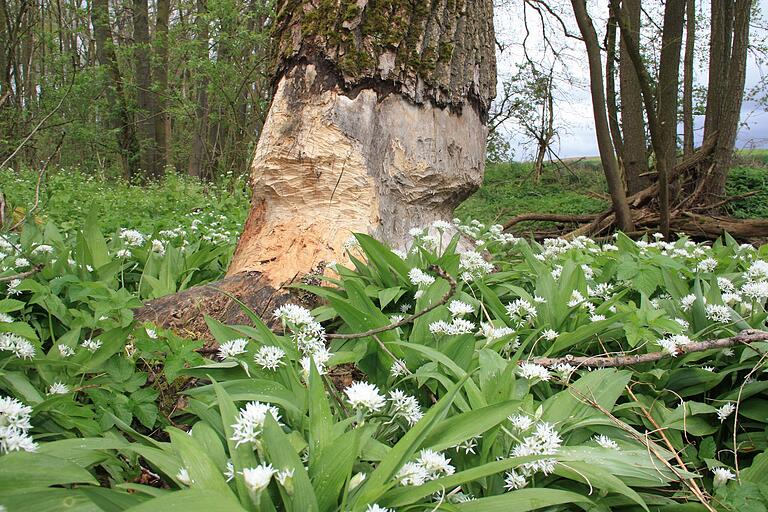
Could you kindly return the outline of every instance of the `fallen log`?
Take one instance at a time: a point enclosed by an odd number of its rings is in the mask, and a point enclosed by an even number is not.
[[[528,221],[542,221],[564,223],[578,223],[589,222],[595,219],[598,215],[571,215],[559,214],[537,213],[524,213],[516,216],[506,222],[503,226],[504,231],[506,231],[517,224]]]
[[[187,338],[211,340],[211,336],[205,321],[205,316],[210,316],[224,323],[231,324],[249,324],[250,321],[234,297],[246,305],[267,322],[271,320],[271,311],[289,301],[307,302],[299,291],[282,286],[276,289],[269,285],[259,272],[243,272],[206,285],[196,286],[180,292],[148,301],[141,307],[134,311],[134,319],[140,323],[150,322],[160,327],[173,330],[178,334]]]

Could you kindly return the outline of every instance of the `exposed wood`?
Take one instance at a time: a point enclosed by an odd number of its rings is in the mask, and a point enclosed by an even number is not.
[[[275,37],[278,50],[274,94],[252,164],[253,206],[227,274],[258,270],[274,286],[326,263],[345,259],[344,242],[355,232],[369,233],[398,248],[410,240],[409,229],[452,216],[453,209],[481,184],[485,158],[486,122],[496,83],[491,0],[437,3],[430,8],[422,2],[370,3],[347,0],[323,2],[279,1]]]

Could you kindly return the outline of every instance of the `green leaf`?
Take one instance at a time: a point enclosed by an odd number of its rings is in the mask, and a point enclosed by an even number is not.
[[[293,470],[293,477],[294,491],[293,496],[288,497],[281,486],[281,494],[289,512],[315,512],[319,510],[317,499],[311,483],[297,452],[293,448],[288,438],[270,413],[265,420],[262,436],[264,441],[263,445],[269,460],[276,470]]]
[[[479,435],[502,422],[510,415],[519,408],[519,401],[508,401],[473,410],[454,416],[436,425],[424,442],[422,446],[439,451],[456,445],[466,440]]]
[[[360,450],[360,441],[363,428],[357,428],[339,437],[322,452],[315,465],[311,469],[312,482],[316,493],[319,510],[328,512],[336,510],[338,506],[340,492],[351,475],[354,464]]]
[[[172,445],[177,451],[183,462],[184,466],[187,470],[192,481],[191,487],[195,489],[207,490],[219,493],[226,500],[235,498],[225,480],[223,474],[196,439],[185,432],[172,427],[165,430],[169,433]]]
[[[523,489],[496,496],[474,500],[456,505],[457,510],[464,512],[523,512],[556,505],[581,503],[591,505],[592,501],[583,495],[572,492],[557,489],[545,488],[535,488],[531,489]]]
[[[25,452],[12,452],[0,457],[0,494],[26,489],[43,488],[54,485],[61,485],[79,483],[98,485],[98,481],[85,469],[70,461],[47,455]]]
[[[140,505],[130,508],[125,512],[154,512],[167,510],[168,511],[174,510],[186,512],[209,512],[213,511],[222,512],[245,512],[245,509],[239,506],[237,502],[230,499],[224,499],[220,493],[202,490],[190,489],[171,493],[167,495],[147,501]]]

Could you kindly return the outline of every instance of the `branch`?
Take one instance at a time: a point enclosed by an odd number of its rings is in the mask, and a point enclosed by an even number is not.
[[[529,361],[542,366],[550,367],[560,364],[570,364],[576,366],[603,368],[625,366],[653,362],[672,357],[668,352],[653,352],[639,355],[627,355],[611,357],[605,356],[578,356],[568,355],[558,358],[536,358]],[[699,342],[694,342],[679,346],[678,349],[681,354],[700,352],[713,349],[724,349],[739,344],[749,344],[762,341],[768,341],[768,331],[747,329],[732,337]]]
[[[35,265],[33,268],[27,271],[12,275],[0,277],[0,282],[6,282],[11,281],[15,279],[22,279],[30,276],[42,270],[43,265]]]
[[[518,215],[507,221],[503,226],[503,230],[506,231],[520,222],[531,221],[566,222],[573,223],[581,223],[594,221],[597,215],[577,215],[557,214],[535,213],[527,213]]]
[[[439,301],[397,322],[392,323],[388,325],[371,329],[366,332],[345,334],[333,333],[327,335],[327,339],[356,339],[368,337],[383,332],[388,331],[413,322],[420,317],[448,302],[455,293],[457,285],[456,280],[436,265],[432,265],[429,270],[431,270],[450,283],[450,289]]]

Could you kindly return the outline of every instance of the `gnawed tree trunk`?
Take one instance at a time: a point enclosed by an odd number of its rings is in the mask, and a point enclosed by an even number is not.
[[[276,289],[326,263],[343,259],[343,245],[353,232],[369,233],[397,247],[406,244],[409,228],[452,217],[452,210],[480,185],[484,167],[487,113],[496,85],[492,0],[437,1],[431,2],[345,0],[330,2],[284,0],[279,3],[273,44],[277,52],[274,95],[252,164],[253,204],[225,281],[240,279],[244,273],[259,277],[259,289]],[[137,317],[160,319],[182,306],[172,298],[164,298],[166,307],[147,306]]]

